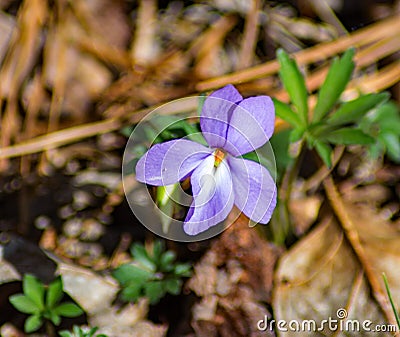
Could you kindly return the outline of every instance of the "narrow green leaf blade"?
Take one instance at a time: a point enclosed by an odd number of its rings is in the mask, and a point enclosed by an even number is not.
[[[389,286],[387,278],[385,273],[383,273],[383,278],[384,282],[388,297],[392,307],[392,309],[394,313],[398,327],[399,330],[400,328],[400,319],[399,314],[397,311],[396,306],[393,300],[391,292]]]
[[[289,137],[289,141],[290,143],[294,143],[300,140],[304,135],[305,130],[302,128],[297,128],[292,130]]]
[[[72,335],[69,331],[65,330],[61,331],[58,332],[61,337],[72,337]]]
[[[295,127],[298,127],[302,125],[302,123],[298,115],[286,104],[279,100],[275,98],[273,98],[273,100],[275,108],[275,112],[276,116],[280,118]]]
[[[399,108],[397,104],[392,101],[390,101],[380,106],[377,110],[376,113],[369,117],[372,123],[378,123],[381,132],[389,132],[393,133],[398,134],[400,133],[400,119]]]
[[[317,140],[315,140],[314,145],[317,152],[327,167],[330,168],[332,164],[331,159],[331,155],[332,151],[331,147],[327,144],[321,141]]]
[[[308,104],[307,100],[308,96],[304,78],[299,69],[295,61],[296,60],[291,59],[285,51],[280,48],[277,53],[278,61],[280,65],[280,69],[279,74],[283,84],[290,97],[291,101],[296,108],[299,115],[299,118],[302,122],[304,126],[307,125],[308,117]]]
[[[23,313],[30,314],[35,314],[40,313],[41,310],[33,300],[26,296],[22,294],[18,294],[10,296],[9,300],[12,305],[18,310]]]
[[[47,290],[46,297],[46,306],[49,308],[53,308],[61,299],[63,295],[63,287],[61,277],[59,277],[49,285]]]
[[[33,315],[29,317],[28,317],[25,322],[24,325],[24,329],[26,333],[30,333],[35,331],[39,329],[42,326],[43,322],[42,318],[38,315]]]
[[[329,142],[333,144],[348,145],[356,144],[363,145],[373,144],[375,142],[374,138],[366,134],[359,129],[349,128],[341,128],[320,136],[319,139]]]
[[[324,116],[330,111],[344,90],[351,77],[355,65],[353,61],[355,50],[352,48],[346,51],[340,59],[334,59],[326,78],[319,91],[317,103],[314,110],[313,120],[315,122],[321,121]]]
[[[354,100],[347,102],[343,103],[335,113],[328,119],[327,123],[330,125],[341,125],[346,124],[352,122],[356,122],[368,112],[372,109],[388,100],[390,95],[386,91],[378,94],[370,94],[364,95]]]
[[[400,138],[399,134],[387,133],[382,133],[378,136],[384,144],[388,155],[394,162],[399,163],[400,161]]]
[[[40,309],[44,309],[44,292],[45,292],[43,284],[35,277],[32,275],[26,274],[23,279],[23,288],[24,294],[32,300]]]
[[[82,313],[83,315],[83,310],[75,304],[74,303],[66,302],[68,303],[63,303],[54,309],[54,313],[60,316],[68,317],[70,318],[80,316]]]

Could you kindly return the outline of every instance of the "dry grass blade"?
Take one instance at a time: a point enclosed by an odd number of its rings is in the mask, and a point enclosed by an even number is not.
[[[353,46],[360,47],[393,36],[397,36],[400,29],[400,16],[398,15],[391,18],[379,22],[362,29],[348,36],[342,37],[332,42],[321,44],[299,52],[293,55],[296,59],[298,64],[302,65],[319,61],[324,60],[337,54],[342,52],[348,48]],[[213,79],[203,81],[197,84],[196,89],[200,91],[208,90],[226,85],[230,83],[233,84],[250,81],[271,75],[277,73],[279,69],[279,63],[275,60],[257,66]]]
[[[159,51],[156,42],[156,32],[157,10],[157,1],[151,0],[143,0],[139,2],[138,16],[135,37],[132,48],[132,55],[133,63],[146,66],[152,63],[157,59]]]
[[[13,138],[18,138],[19,132],[18,127],[20,123],[17,112],[17,98],[20,87],[26,76],[34,65],[35,60],[40,44],[40,34],[47,12],[47,7],[44,2],[38,0],[33,1],[25,1],[18,15],[18,23],[19,29],[15,30],[4,62],[1,68],[0,77],[0,108],[7,101],[4,114],[1,119],[1,147],[9,146]],[[5,168],[8,162],[1,161],[0,167]]]
[[[252,9],[248,13],[246,18],[246,22],[244,30],[238,64],[238,69],[243,69],[251,66],[253,58],[254,52],[255,47],[257,42],[258,26],[259,20],[259,11],[261,3],[260,0],[252,0]]]
[[[374,63],[378,60],[391,54],[398,50],[400,40],[396,34],[396,29],[400,27],[400,21],[398,16],[380,22],[332,42],[307,49],[296,54],[297,61],[302,64],[315,61],[342,51],[353,44],[365,47],[356,54],[357,65],[363,67]],[[8,147],[9,142],[3,142],[3,146],[0,150],[0,159],[20,156],[35,153],[65,145],[99,134],[115,131],[127,123],[136,123],[150,111],[154,110],[157,106],[151,108],[132,112],[125,112],[116,117],[112,117],[103,121],[85,124],[54,132]],[[346,93],[349,97],[358,96],[360,91],[365,93],[374,92],[386,89],[400,80],[400,68],[398,62],[394,62],[376,72],[352,81]],[[188,52],[198,57],[200,61],[208,58],[209,47],[219,43],[220,39],[235,25],[236,19],[231,16],[224,16],[212,26],[189,48]],[[278,64],[275,60],[265,64],[213,80],[198,83],[198,88],[210,88],[215,85],[223,85],[231,82],[246,81],[251,81],[255,78],[276,73],[278,69]],[[274,83],[270,77],[267,82],[250,82],[241,84],[241,88],[253,92],[260,90],[283,100],[288,100],[287,93],[282,90],[274,91],[270,90]],[[318,88],[323,80],[328,67],[324,67],[311,74],[307,80],[307,85],[310,90]],[[197,105],[197,99],[189,100],[189,106],[183,107],[176,105],[172,105],[176,110],[167,113],[175,113],[181,110],[195,110]],[[276,127],[284,127],[281,121],[277,120]],[[312,105],[312,97],[309,105]]]
[[[49,133],[18,144],[0,149],[0,159],[16,157],[39,152],[46,150],[53,149],[58,147],[76,142],[80,140],[110,132],[120,129],[123,125],[139,123],[147,114],[159,106],[154,107],[133,112],[125,116],[117,118],[110,118],[103,121],[88,123]],[[170,103],[167,108],[163,108],[164,114],[172,114],[182,112],[196,111],[198,103],[198,97],[196,96],[190,99],[186,99],[183,104],[179,101]]]

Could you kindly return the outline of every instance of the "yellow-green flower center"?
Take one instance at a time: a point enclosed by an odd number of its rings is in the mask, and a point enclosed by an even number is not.
[[[216,151],[214,153],[214,159],[215,157],[214,166],[217,167],[218,167],[222,161],[226,154],[224,151],[220,149],[216,149]]]

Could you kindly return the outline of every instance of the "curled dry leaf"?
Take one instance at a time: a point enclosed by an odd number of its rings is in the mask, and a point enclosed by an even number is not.
[[[118,284],[113,280],[108,278],[102,277],[87,269],[64,263],[59,263],[57,271],[63,278],[64,291],[70,295],[85,311],[87,314],[92,315],[106,310],[111,307],[114,300],[119,289]]]
[[[366,320],[370,320],[375,324],[382,324],[386,323],[385,319],[380,308],[371,296],[370,289],[362,268],[336,221],[330,218],[326,220],[284,255],[281,259],[275,277],[276,286],[274,290],[273,306],[276,320],[284,320],[288,322],[295,320],[301,323],[305,320],[314,320],[319,328],[322,321],[330,318],[338,320],[338,310],[345,309],[348,315],[346,319],[356,319],[361,323]],[[375,259],[390,260],[393,256],[393,252],[386,253],[382,251],[377,254]],[[359,331],[346,331],[347,336],[368,336],[371,332]],[[380,227],[376,227],[373,240],[370,232],[364,238],[377,242],[382,239],[376,234]],[[297,336],[299,332],[291,331],[280,331],[279,336]],[[338,331],[330,331],[326,324],[323,333],[326,337],[336,335]],[[316,331],[303,331],[301,336],[315,336]],[[375,336],[386,336],[385,332]],[[377,269],[379,275],[383,270]],[[398,295],[398,290],[392,289]],[[390,272],[387,268],[384,272]]]
[[[293,221],[297,235],[301,235],[305,233],[316,220],[321,206],[322,200],[321,196],[315,195],[310,196],[302,196],[297,198],[293,198],[290,200],[289,207],[290,213],[293,218]]]
[[[22,279],[20,275],[17,271],[13,266],[12,264],[3,259],[3,247],[4,246],[0,245],[0,284],[6,283],[18,280]]]
[[[148,310],[148,300],[142,299],[136,304],[130,304],[121,309],[117,309],[116,307],[110,307],[103,311],[90,317],[89,320],[90,325],[99,327],[98,333],[106,334],[109,337],[164,337],[167,331],[167,326],[155,324],[145,320]]]
[[[382,289],[384,289],[381,276],[382,272],[386,273],[389,282],[392,295],[395,302],[400,306],[400,270],[398,267],[400,264],[400,233],[391,222],[386,220],[372,208],[362,204],[352,204],[348,202],[345,206],[357,231],[367,259],[381,282]]]
[[[272,277],[274,265],[278,255],[277,250],[270,244],[259,237],[256,230],[248,227],[248,220],[242,214],[233,225],[217,240],[199,263],[194,267],[194,275],[189,281],[188,285],[200,298],[199,302],[194,305],[193,312],[192,326],[197,337],[227,336],[231,337],[240,336],[273,336],[272,331],[269,335],[257,329],[257,322],[265,317],[271,316],[267,309],[262,303],[269,300],[272,287]]]

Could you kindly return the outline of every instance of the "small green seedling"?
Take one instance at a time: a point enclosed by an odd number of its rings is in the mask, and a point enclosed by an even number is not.
[[[61,317],[76,317],[83,314],[83,310],[74,303],[68,302],[60,303],[61,300],[64,294],[61,276],[46,287],[42,282],[32,275],[26,274],[23,279],[23,294],[18,294],[10,296],[9,300],[14,307],[23,313],[31,315],[26,320],[24,326],[25,332],[29,333],[37,330],[43,325],[44,321],[51,322],[57,326],[61,323]]]
[[[103,334],[101,334],[95,335],[95,333],[98,329],[98,327],[94,327],[90,329],[83,329],[80,327],[75,325],[73,326],[73,330],[72,332],[65,330],[59,332],[60,337],[107,337],[107,335]]]
[[[120,284],[122,288],[121,293],[121,299],[128,302],[135,302],[141,297],[147,297],[151,304],[155,304],[168,293],[175,295],[180,293],[182,285],[181,277],[189,277],[191,274],[191,265],[183,263],[175,263],[176,256],[173,251],[164,251],[164,247],[162,241],[155,241],[152,247],[146,249],[142,244],[133,244],[131,248],[131,253],[133,257],[132,263],[122,265],[113,271],[112,275]]]
[[[348,49],[341,58],[335,58],[317,95],[317,102],[311,118],[309,114],[307,89],[304,78],[295,61],[288,56],[283,50],[279,50],[277,56],[280,66],[280,77],[291,101],[289,105],[274,98],[276,115],[290,124],[293,128],[290,137],[290,142],[304,141],[310,149],[315,149],[326,165],[331,166],[332,145],[350,145],[355,144],[373,146],[377,141],[376,135],[369,131],[367,126],[361,128],[361,123],[369,112],[382,106],[389,98],[389,94],[385,92],[373,94],[362,95],[356,99],[345,102],[340,101],[340,97],[351,78],[352,73],[355,65],[353,61],[354,49]],[[400,151],[399,134],[397,129],[397,139],[392,132],[386,132],[384,142],[388,150],[396,155]]]

